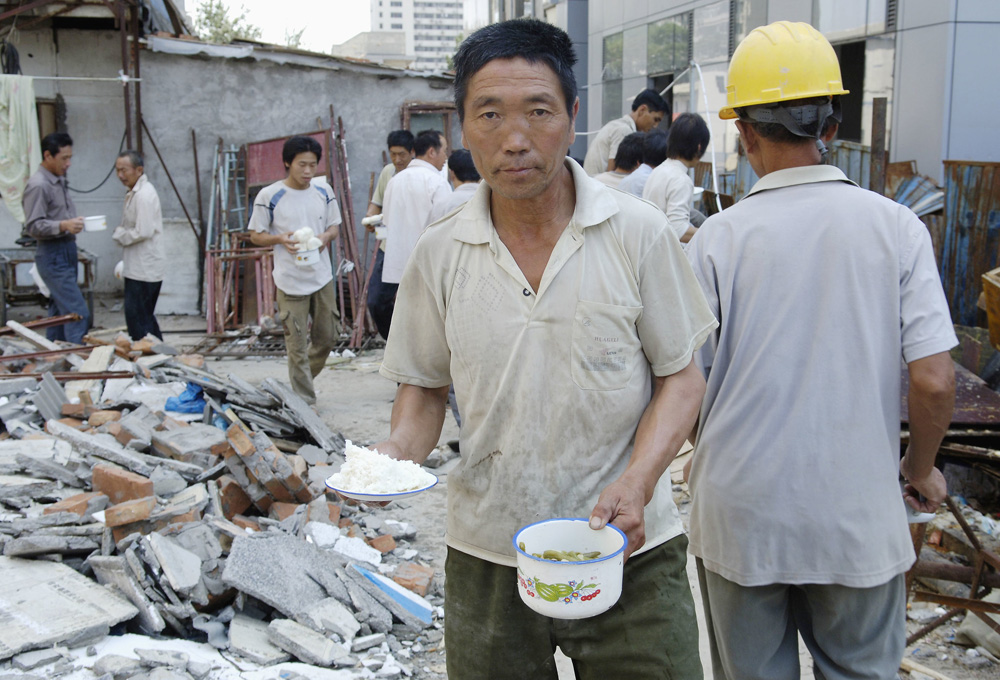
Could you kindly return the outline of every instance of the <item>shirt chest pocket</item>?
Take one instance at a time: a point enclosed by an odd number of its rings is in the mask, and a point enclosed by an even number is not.
[[[635,324],[642,311],[642,306],[625,306],[579,300],[576,307],[573,329],[571,360],[571,369],[573,380],[581,389],[596,390],[612,390],[624,388],[631,378],[636,354],[641,348]]]

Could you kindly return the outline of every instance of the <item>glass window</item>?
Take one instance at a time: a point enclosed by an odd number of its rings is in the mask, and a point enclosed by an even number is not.
[[[623,35],[621,32],[605,37],[603,43],[602,80],[621,80],[623,73]]]
[[[759,0],[736,0],[733,10],[734,14],[733,19],[734,32],[732,44],[734,48],[745,38],[750,31],[767,23],[766,3]]]
[[[647,29],[647,69],[649,73],[660,73],[683,70],[688,65],[688,14],[682,14],[648,24]]]
[[[814,19],[813,23],[819,31],[825,34],[839,34],[848,33],[858,35],[865,35],[868,18],[868,0],[814,0]],[[882,14],[884,22],[884,1]]]
[[[603,88],[602,124],[609,122],[622,116],[623,101],[622,94],[622,80],[616,80],[614,81],[604,81]]]
[[[645,25],[624,31],[623,40],[623,76],[626,78],[646,75],[646,70],[647,51],[646,47],[647,31]]]
[[[718,61],[727,61],[729,49],[729,0],[724,0],[695,10],[693,19],[694,33],[694,61],[702,65]]]

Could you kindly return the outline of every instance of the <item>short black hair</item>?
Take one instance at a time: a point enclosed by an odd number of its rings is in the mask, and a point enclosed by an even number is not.
[[[416,157],[424,156],[431,148],[437,149],[441,149],[443,145],[443,134],[436,130],[424,130],[418,134],[413,143],[413,151]]]
[[[57,155],[62,148],[73,145],[73,141],[69,134],[64,132],[57,132],[46,135],[41,142],[41,149],[43,154],[47,151],[53,157]]]
[[[635,132],[630,134],[623,138],[618,147],[614,160],[616,168],[621,170],[632,171],[636,169],[642,161],[643,155],[643,144],[645,133],[639,132]]]
[[[455,102],[460,121],[464,121],[464,105],[469,79],[490,62],[497,59],[522,58],[532,64],[541,62],[549,66],[558,78],[564,97],[568,113],[572,111],[577,95],[577,86],[573,71],[577,58],[570,38],[565,31],[545,22],[531,18],[520,18],[489,25],[478,30],[461,43],[454,57],[455,74],[454,83]]]
[[[667,133],[662,130],[655,129],[646,133],[643,142],[643,163],[655,168],[662,163],[663,163],[667,156]]]
[[[118,154],[117,158],[127,158],[135,169],[136,168],[144,167],[144,160],[142,155],[137,151],[129,149]]]
[[[409,130],[402,129],[398,130],[394,130],[388,134],[386,143],[388,148],[396,146],[405,148],[408,151],[412,152],[414,144],[414,136]]]
[[[693,113],[683,113],[672,124],[668,134],[666,154],[668,158],[690,160],[696,160],[704,153],[710,140],[710,133],[706,122],[700,115]]]
[[[319,142],[312,137],[300,136],[293,136],[284,143],[282,151],[282,157],[283,161],[286,166],[291,165],[297,155],[308,152],[314,153],[318,162],[322,157],[322,148]]]
[[[448,167],[461,182],[477,182],[481,180],[481,177],[474,165],[471,153],[468,149],[459,149],[450,154],[448,161]]]
[[[645,104],[650,111],[663,112],[666,116],[670,111],[669,105],[657,91],[652,89],[645,89],[634,98],[631,108],[634,112],[641,106]]]

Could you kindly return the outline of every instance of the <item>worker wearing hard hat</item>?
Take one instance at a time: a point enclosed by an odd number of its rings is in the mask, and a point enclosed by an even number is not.
[[[948,350],[957,344],[927,230],[909,209],[853,184],[839,169],[822,164],[821,147],[833,138],[839,123],[837,98],[844,94],[838,61],[828,40],[806,23],[778,22],[752,31],[735,50],[728,72],[728,103],[719,116],[736,121],[743,149],[759,180],[744,200],[706,221],[689,243],[689,259],[721,326],[699,355],[707,380],[690,480],[693,499],[690,550],[697,557],[716,679],[798,677],[798,635],[812,654],[818,678],[894,678],[905,648],[905,574],[915,557],[907,527],[908,510],[933,512],[946,497],[946,483],[933,463],[954,403],[954,374]],[[900,462],[900,356],[907,362],[910,441]],[[908,483],[901,495],[899,473]]]

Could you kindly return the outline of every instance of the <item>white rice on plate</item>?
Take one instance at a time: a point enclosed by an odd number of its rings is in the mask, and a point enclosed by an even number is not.
[[[329,478],[327,483],[334,488],[355,493],[374,494],[385,494],[400,493],[425,487],[435,482],[435,477],[412,461],[396,460],[374,450],[357,446],[348,440],[345,449],[345,461],[340,470]]]

